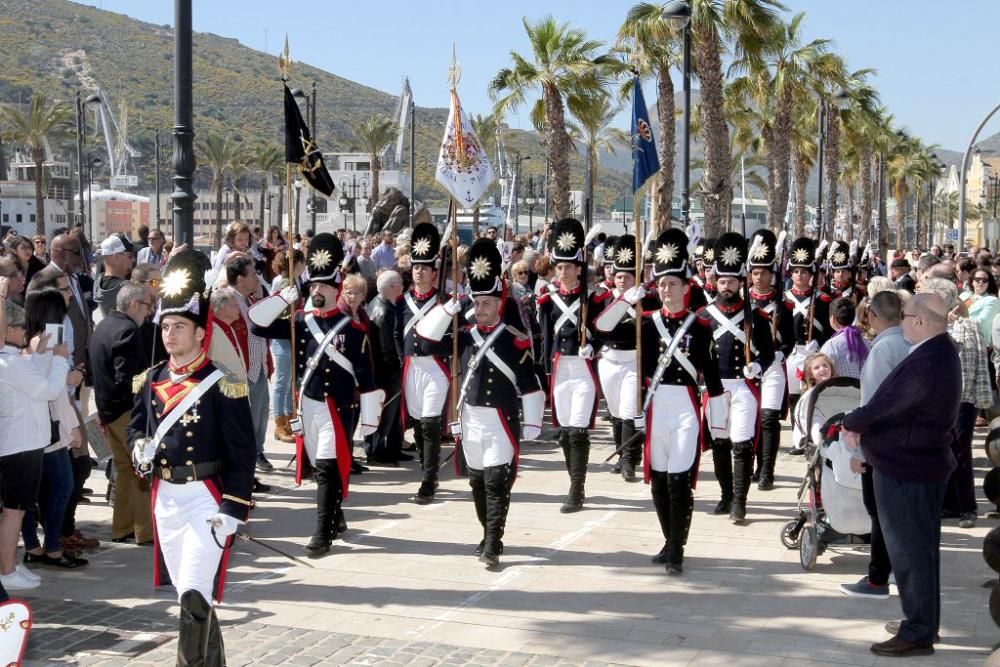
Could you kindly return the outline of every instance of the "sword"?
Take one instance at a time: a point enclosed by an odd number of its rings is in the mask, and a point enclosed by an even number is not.
[[[315,566],[297,557],[291,555],[279,549],[257,539],[245,532],[235,532],[232,537],[248,543],[253,543],[264,547],[296,563],[311,568],[315,568]],[[227,548],[221,544],[218,539],[216,534],[215,525],[212,525],[210,530],[214,541],[221,550]]]
[[[604,463],[609,463],[614,456],[620,455],[627,449],[637,442],[644,440],[645,436],[645,431],[636,431],[633,435],[604,460]]]

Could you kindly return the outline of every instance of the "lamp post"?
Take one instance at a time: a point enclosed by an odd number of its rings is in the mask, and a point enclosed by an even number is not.
[[[414,225],[415,205],[415,177],[416,173],[415,168],[415,104],[411,97],[410,104],[410,180],[409,215],[409,226],[411,230]]]
[[[156,210],[155,225],[157,230],[161,229],[160,204],[160,143],[159,130],[155,131],[154,149],[155,169],[155,202]]]
[[[85,133],[83,125],[85,121],[85,117],[83,111],[83,103],[79,91],[77,91],[75,100],[76,110],[76,155],[78,182],[78,190],[80,198],[77,209],[77,216],[76,225],[82,226],[84,221],[83,206],[83,137]]]
[[[299,224],[300,220],[301,193],[304,183],[301,178],[297,178],[294,182],[294,187],[296,192],[295,203],[295,229],[300,230],[301,228]]]
[[[521,162],[527,160],[531,160],[532,156],[527,156],[517,155],[515,162],[514,193],[513,192],[514,212],[514,233],[516,234],[519,230],[519,194],[521,190]]]
[[[88,156],[87,168],[88,172],[88,211],[87,218],[89,222],[88,239],[94,239],[94,230],[92,199],[92,194],[93,172],[94,168],[99,168],[103,165],[103,161],[100,157],[92,155]]]
[[[311,93],[307,94],[301,89],[298,88],[291,90],[293,97],[306,101],[306,113],[310,134],[315,146],[317,141],[316,112],[316,99],[317,95],[316,82],[314,79],[311,84]],[[307,206],[310,213],[310,218],[311,230],[315,235],[316,227],[316,201],[315,190],[310,186],[309,200]]]
[[[193,74],[192,61],[192,0],[175,0],[174,47],[174,94],[175,106],[173,136],[175,141],[172,160],[174,189],[170,197],[173,202],[172,219],[174,243],[193,243],[194,225],[194,202],[197,197],[194,191],[193,182],[196,160],[193,148],[193,122],[192,89]]]
[[[671,26],[674,31],[683,30],[682,84],[683,98],[683,135],[681,157],[682,170],[681,189],[681,216],[682,224],[686,230],[689,224],[690,208],[690,137],[691,115],[691,8],[688,0],[672,0],[663,7],[662,16]]]
[[[366,177],[362,177],[360,184],[355,173],[353,174],[350,180],[345,177],[342,179],[340,185],[341,197],[339,202],[342,210],[350,210],[352,213],[352,229],[357,232],[356,216],[358,193],[360,187],[363,194],[366,194],[369,183]],[[346,196],[349,191],[351,196]]]

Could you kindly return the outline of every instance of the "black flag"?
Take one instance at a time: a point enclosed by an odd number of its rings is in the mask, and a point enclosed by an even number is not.
[[[286,83],[284,89],[285,132],[285,162],[296,164],[301,175],[314,189],[328,197],[333,195],[335,187],[319,149],[312,141],[309,129],[303,119],[299,107]]]

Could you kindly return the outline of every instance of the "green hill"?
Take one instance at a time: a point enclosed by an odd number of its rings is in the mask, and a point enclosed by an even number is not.
[[[144,183],[153,183],[153,134],[158,128],[164,138],[172,126],[173,42],[172,26],[149,24],[118,14],[62,0],[0,0],[0,103],[16,103],[39,91],[54,99],[71,100],[78,89],[86,95],[102,86],[115,106],[128,104],[128,140],[144,154],[136,166]],[[222,132],[250,146],[264,142],[281,143],[283,135],[281,86],[275,56],[241,45],[238,40],[207,33],[194,33],[194,107],[196,136]],[[305,88],[315,79],[319,91],[317,112],[318,140],[324,151],[354,150],[356,139],[351,128],[373,113],[393,114],[398,98],[303,63],[295,62],[290,85]],[[417,107],[417,197],[435,205],[446,201],[442,190],[433,185],[433,168],[448,109]],[[507,148],[535,158],[523,163],[523,180],[544,173],[543,153],[536,134],[511,130],[507,136]],[[599,175],[595,197],[598,210],[606,209],[629,183],[626,174],[606,172]],[[575,155],[572,162],[572,188],[583,188],[583,162]],[[165,139],[161,162],[164,175],[170,173],[170,140]],[[73,149],[69,142],[57,144],[54,150],[68,156]],[[100,150],[96,137],[90,136],[87,143]],[[199,168],[200,187],[208,178]],[[417,94],[426,98],[428,90]]]

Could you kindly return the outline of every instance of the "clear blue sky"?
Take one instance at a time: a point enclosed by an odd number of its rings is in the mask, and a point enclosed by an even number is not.
[[[236,38],[249,47],[265,51],[277,54],[288,32],[293,60],[308,62],[335,74],[398,95],[403,75],[409,75],[417,105],[447,107],[447,72],[454,41],[463,73],[460,91],[464,107],[471,113],[488,113],[490,105],[485,87],[495,71],[509,63],[508,51],[529,52],[521,20],[551,15],[584,28],[592,37],[611,41],[632,2],[561,0],[506,0],[497,4],[474,0],[383,0],[379,2],[236,0],[194,1],[194,29]],[[989,0],[785,0],[791,12],[806,11],[805,36],[831,38],[852,70],[867,67],[879,70],[874,82],[899,125],[928,142],[961,151],[982,117],[1000,101],[1000,54],[996,37],[1000,19],[1000,1]],[[157,24],[173,24],[173,3],[166,0],[83,0],[87,3]],[[524,111],[507,119],[514,127],[531,125]],[[982,137],[1000,131],[1000,117],[985,128]],[[651,90],[647,89],[647,101],[652,104]]]

